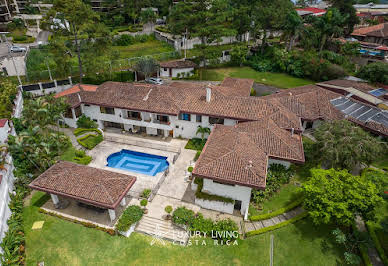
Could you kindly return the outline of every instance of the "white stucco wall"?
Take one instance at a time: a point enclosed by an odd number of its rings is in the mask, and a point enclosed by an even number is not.
[[[202,191],[210,194],[217,195],[234,199],[235,200],[240,200],[241,202],[241,208],[240,212],[244,215],[245,212],[249,205],[251,195],[251,191],[252,189],[248,187],[236,185],[229,185],[212,182],[214,181],[210,179],[203,179],[204,183],[203,184],[203,189]],[[233,208],[232,210],[231,214],[232,212],[233,214]]]
[[[289,168],[291,164],[290,162],[281,160],[273,159],[269,158],[268,161],[268,168],[269,168],[271,164],[280,164],[286,167],[287,168]]]
[[[7,121],[4,126],[0,128],[0,144],[5,142],[6,139],[7,141],[9,130],[10,132],[9,122],[10,121]]]
[[[195,204],[196,204],[202,207],[202,208],[214,210],[225,213],[232,214],[233,214],[234,206],[234,204],[232,203],[228,203],[217,201],[212,201],[196,198],[195,199]]]
[[[192,71],[194,71],[194,68],[172,68],[171,73],[172,77],[177,77],[179,73],[182,78],[182,73],[184,73],[186,77],[189,73],[190,77],[192,75]],[[160,70],[160,76],[163,77],[170,77],[170,68],[165,68],[161,67]]]

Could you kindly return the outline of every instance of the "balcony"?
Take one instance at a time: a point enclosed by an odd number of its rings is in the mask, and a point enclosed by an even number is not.
[[[160,124],[169,125],[172,123],[169,121],[165,121],[155,120],[153,122],[156,124]]]

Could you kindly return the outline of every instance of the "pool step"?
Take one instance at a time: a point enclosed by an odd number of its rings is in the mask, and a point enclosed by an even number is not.
[[[136,227],[135,231],[143,233],[176,243],[177,244],[186,244],[189,237],[185,230],[182,229],[175,226],[169,221],[162,220],[148,216],[143,216],[143,217]]]

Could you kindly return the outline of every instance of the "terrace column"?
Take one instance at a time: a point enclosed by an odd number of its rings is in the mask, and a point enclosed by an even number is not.
[[[113,221],[114,221],[116,217],[115,210],[113,209],[108,209],[109,216],[112,222]]]
[[[57,206],[59,203],[59,199],[57,195],[51,194],[50,195],[52,200],[55,206]]]
[[[74,108],[71,108],[73,120],[76,120],[76,116]]]
[[[125,196],[120,203],[121,206],[125,207],[126,205],[126,201]]]

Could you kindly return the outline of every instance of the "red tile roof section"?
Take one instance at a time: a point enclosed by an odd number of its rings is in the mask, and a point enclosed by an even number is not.
[[[132,186],[136,182],[136,177],[131,176],[86,166],[64,161],[61,161],[52,166],[37,178],[30,183],[30,188],[61,196],[67,197],[92,205],[103,208],[115,209]]]
[[[55,96],[56,98],[61,97],[67,95],[73,94],[82,91],[87,91],[92,92],[96,91],[97,87],[98,87],[97,85],[93,85],[81,84],[82,85],[77,84],[72,87],[56,94]],[[80,89],[81,87],[81,91]]]
[[[189,60],[172,60],[170,61],[162,62],[158,65],[163,68],[194,68],[198,66],[193,62]]]
[[[8,120],[9,119],[0,119],[0,128],[4,127],[6,124]]]
[[[199,177],[207,178],[226,183],[236,184],[260,189],[264,189],[266,185],[266,180],[268,159],[272,158],[295,162],[304,163],[304,155],[302,141],[300,135],[292,133],[279,127],[270,119],[262,119],[258,121],[241,123],[235,126],[228,126],[216,125],[208,139],[206,144],[197,162],[193,171],[193,175]]]
[[[355,29],[351,35],[356,36],[364,36],[383,37],[387,37],[388,35],[388,23],[381,23],[381,24],[365,27]]]

